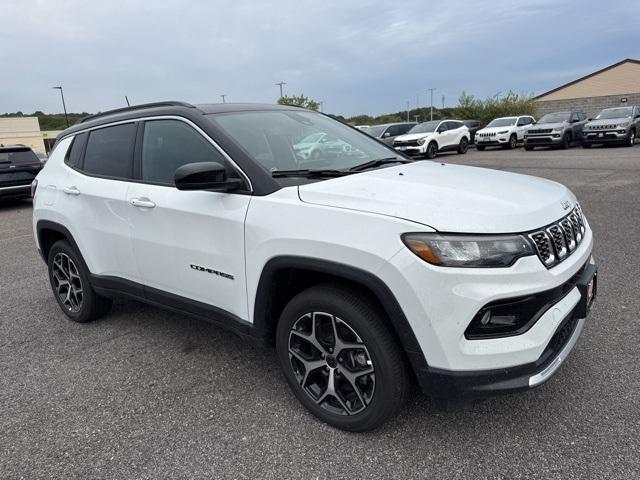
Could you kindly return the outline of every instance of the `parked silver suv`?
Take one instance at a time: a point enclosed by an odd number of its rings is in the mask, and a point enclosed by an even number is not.
[[[640,106],[629,106],[604,109],[592,120],[585,125],[583,135],[583,148],[589,148],[595,144],[617,144],[631,147],[634,145],[637,135],[640,130]]]
[[[526,130],[524,136],[524,146],[525,150],[529,151],[533,150],[536,146],[543,146],[558,147],[566,149],[570,147],[572,143],[582,140],[582,134],[583,128],[587,121],[586,116],[583,112],[571,111],[550,113],[543,116],[537,123]]]

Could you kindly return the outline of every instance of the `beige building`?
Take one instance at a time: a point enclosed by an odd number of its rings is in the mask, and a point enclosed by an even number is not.
[[[537,116],[556,111],[577,110],[585,112],[588,117],[593,117],[603,108],[631,105],[640,105],[640,60],[627,59],[573,81],[535,97],[536,111]]]
[[[0,144],[23,144],[29,146],[35,151],[41,153],[45,153],[45,146],[37,117],[12,117],[4,118],[0,118]]]

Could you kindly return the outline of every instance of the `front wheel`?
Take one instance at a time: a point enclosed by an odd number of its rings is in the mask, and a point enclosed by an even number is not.
[[[435,142],[431,142],[428,146],[426,152],[426,158],[429,159],[433,159],[437,156],[438,150],[437,144]]]
[[[407,397],[409,385],[407,368],[398,344],[386,325],[383,314],[357,290],[326,285],[319,285],[308,289],[295,296],[284,309],[279,321],[276,334],[276,348],[279,360],[288,383],[299,401],[315,416],[336,428],[359,432],[373,430],[397,413]]]
[[[625,146],[630,147],[632,147],[635,143],[636,132],[632,129],[629,134]]]
[[[570,147],[571,141],[571,137],[569,133],[565,133],[562,140],[560,147],[563,149],[567,149]]]
[[[469,143],[466,137],[462,137],[459,143],[457,151],[460,154],[466,154],[467,152]]]
[[[505,148],[510,149],[515,149],[517,146],[517,138],[516,134],[512,134],[509,139],[508,145],[507,143],[505,146]]]
[[[64,240],[59,240],[51,247],[48,257],[48,266],[50,282],[56,300],[63,311],[71,320],[81,323],[92,321],[108,313],[112,304],[112,300],[99,296],[93,289],[89,281],[89,275],[79,254]]]

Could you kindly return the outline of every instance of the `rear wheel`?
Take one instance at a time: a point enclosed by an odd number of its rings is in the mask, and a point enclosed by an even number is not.
[[[112,304],[112,300],[102,297],[94,291],[89,282],[89,275],[80,256],[70,245],[66,240],[59,240],[51,247],[48,257],[48,264],[50,283],[56,300],[63,311],[71,320],[82,323],[94,320],[108,313]]]
[[[434,159],[437,155],[438,151],[438,147],[436,143],[434,142],[430,142],[427,148],[426,153],[426,158],[429,159]]]
[[[318,418],[337,428],[352,431],[368,431],[376,428],[399,411],[407,396],[409,384],[408,372],[400,348],[385,323],[383,314],[358,291],[348,287],[340,288],[328,285],[318,285],[302,292],[291,300],[281,315],[276,332],[276,348],[280,363],[291,389],[301,403]]]
[[[466,137],[462,137],[458,146],[457,152],[460,154],[466,154],[468,147],[469,143],[467,138]]]

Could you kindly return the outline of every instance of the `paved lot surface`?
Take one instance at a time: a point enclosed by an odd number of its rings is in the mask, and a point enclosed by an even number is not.
[[[110,316],[93,324],[79,325],[66,320],[50,293],[44,263],[38,258],[31,235],[29,201],[0,205],[0,478],[440,478],[640,478],[640,298],[638,294],[640,269],[640,144],[634,148],[524,152],[490,151],[444,156],[440,160],[515,171],[549,178],[567,184],[578,196],[596,234],[595,254],[600,266],[599,298],[582,337],[570,358],[551,381],[534,391],[461,405],[448,413],[436,410],[426,398],[415,394],[399,418],[371,434],[347,434],[321,424],[303,410],[285,385],[272,352],[250,349],[234,336],[208,324],[132,302],[118,302]]]

